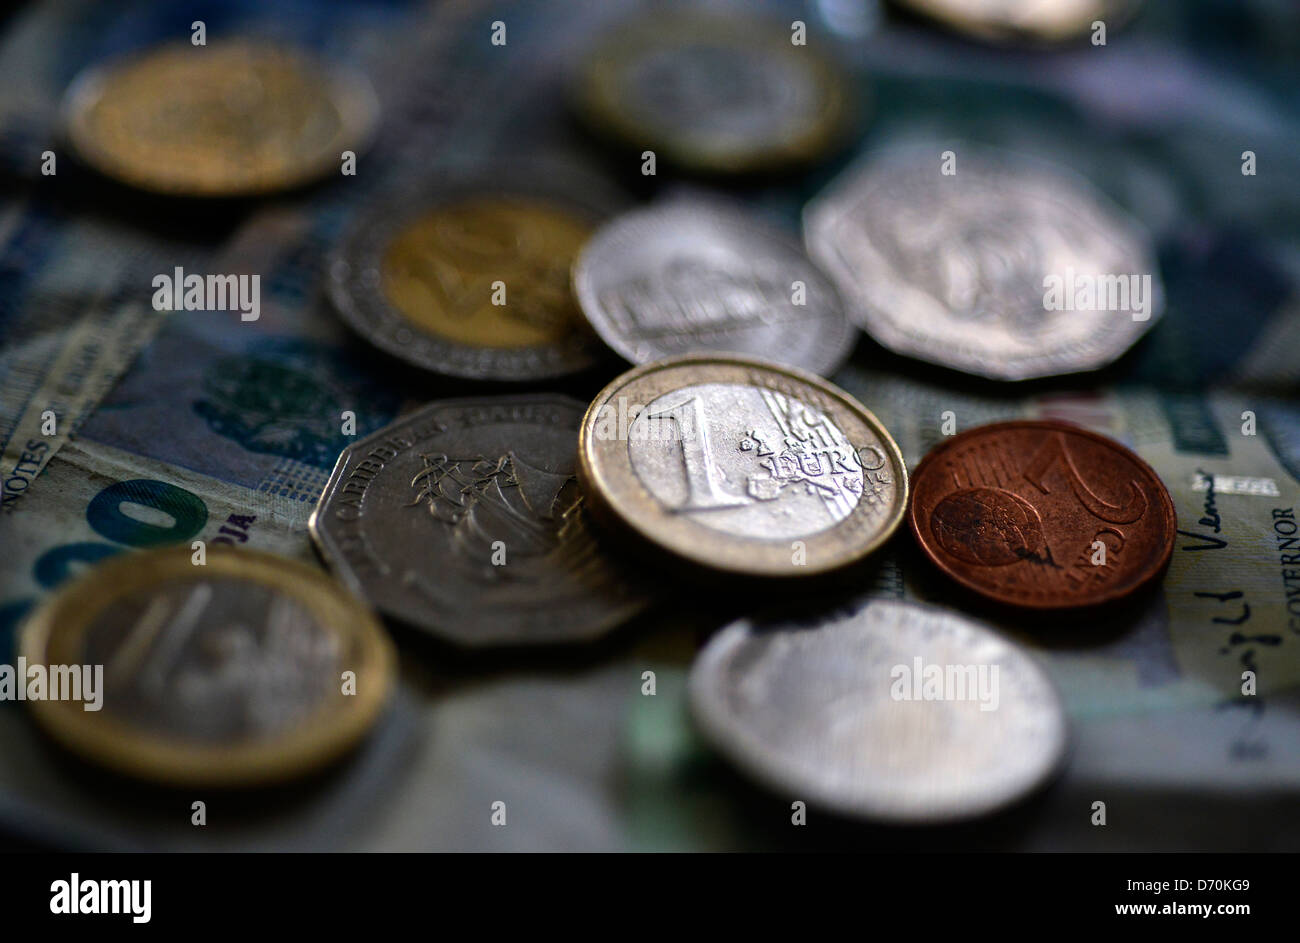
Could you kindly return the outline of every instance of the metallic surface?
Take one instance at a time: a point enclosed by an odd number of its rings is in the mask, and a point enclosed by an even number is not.
[[[688,690],[694,718],[704,734],[727,758],[788,802],[800,801],[840,813],[895,824],[940,823],[975,817],[1010,804],[1041,785],[1060,766],[1066,746],[1066,723],[1060,701],[1046,674],[1023,652],[974,620],[945,609],[876,598],[821,616],[739,620],[715,635],[692,666]],[[961,677],[960,686],[933,685],[926,668]]]
[[[1159,317],[1164,299],[1153,251],[1141,229],[1078,177],[1039,161],[981,147],[955,146],[955,174],[942,173],[944,147],[916,145],[876,152],[837,179],[805,209],[805,236],[810,255],[837,282],[851,316],[877,341],[900,353],[989,378],[1014,380],[1084,371],[1104,366],[1123,354]],[[1046,278],[1077,279],[1150,275],[1149,320],[1135,320],[1131,310],[1048,310]]]
[[[807,576],[858,562],[886,541],[900,523],[907,500],[907,474],[898,446],[875,417],[849,395],[810,373],[733,355],[687,355],[635,368],[612,382],[592,402],[581,426],[579,475],[593,500],[643,540],[703,568],[750,576]]]
[[[589,180],[571,179],[550,170],[525,173],[518,168],[509,173],[450,176],[392,199],[381,199],[364,214],[330,257],[328,289],[337,311],[367,340],[394,356],[437,373],[479,380],[524,381],[551,378],[587,369],[599,361],[602,348],[578,310],[570,291],[569,274],[575,254],[596,223],[617,205],[617,198]]]
[[[436,637],[466,646],[523,645],[590,640],[613,630],[646,607],[648,600],[629,575],[618,570],[596,543],[586,519],[583,494],[575,476],[577,432],[584,406],[562,395],[539,394],[432,402],[344,450],[310,520],[310,530],[323,556],[345,584],[375,607]]]
[[[795,46],[782,25],[770,25],[760,20],[659,10],[651,17],[633,20],[598,40],[577,81],[577,106],[590,125],[641,153],[647,149],[671,164],[706,173],[742,173],[777,170],[813,161],[826,153],[843,135],[849,120],[849,88],[837,69],[809,46]]]
[[[1036,609],[1071,608],[1123,599],[1156,579],[1165,569],[1173,552],[1177,523],[1171,497],[1153,469],[1127,448],[1114,441],[1068,423],[1052,421],[1013,421],[977,427],[952,437],[930,451],[914,471],[909,526],[926,555],[949,576],[978,593],[1001,603]]]
[[[208,197],[258,195],[302,184],[338,169],[341,154],[367,144],[378,118],[378,104],[365,78],[329,68],[287,48],[236,39],[196,48],[188,43],[162,46],[125,60],[91,68],[70,88],[65,105],[68,136],[79,155],[100,172],[137,188],[168,194]]]
[[[371,614],[318,570],[271,554],[216,546],[207,550],[205,565],[194,565],[189,547],[169,548],[126,554],[101,563],[54,596],[25,623],[19,649],[29,665],[103,665],[102,710],[87,711],[80,700],[28,700],[35,719],[58,741],[85,758],[133,776],[175,785],[247,786],[304,775],[338,757],[369,731],[392,693],[396,660],[390,641]],[[355,672],[355,694],[343,694],[344,672]]]
[[[605,225],[588,242],[574,263],[573,290],[594,331],[613,349],[632,363],[644,363],[676,354],[717,350],[762,357],[828,376],[849,356],[856,338],[834,286],[810,263],[796,243],[745,213],[726,205],[683,201],[627,212]]]

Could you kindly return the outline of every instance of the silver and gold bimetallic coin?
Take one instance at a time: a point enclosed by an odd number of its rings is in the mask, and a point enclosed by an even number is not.
[[[1067,728],[1061,701],[1048,677],[1030,656],[978,622],[951,611],[899,600],[871,599],[819,615],[799,614],[745,618],[715,634],[691,668],[689,692],[693,716],[707,739],[731,761],[775,793],[842,814],[893,824],[935,824],[977,817],[1016,802],[1045,783],[1061,765],[1066,752]]]
[[[871,154],[832,183],[805,209],[805,237],[810,256],[836,281],[851,317],[878,342],[899,353],[993,379],[1018,380],[1098,369],[1117,359],[1155,323],[1162,311],[1163,293],[1152,244],[1139,226],[1085,182],[1068,171],[1037,160],[979,146],[906,145]],[[955,174],[942,174],[940,155],[948,147],[955,153]]]
[[[544,169],[528,172],[515,168],[491,176],[475,174],[472,179],[448,178],[392,199],[381,199],[353,228],[330,258],[328,287],[336,309],[357,332],[384,351],[430,371],[474,380],[529,381],[579,372],[598,363],[603,350],[577,308],[570,286],[570,269],[578,251],[598,223],[618,206],[620,198],[595,182]]]
[[[51,597],[23,626],[19,651],[29,665],[45,666],[49,674],[86,665],[103,671],[99,710],[86,710],[84,700],[27,700],[36,720],[56,741],[84,758],[129,775],[170,785],[251,786],[302,776],[336,760],[371,729],[393,692],[396,662],[392,645],[372,614],[320,570],[284,558],[250,550],[210,547],[204,565],[194,564],[189,547],[165,548],[121,555],[99,565]]]
[[[591,403],[581,426],[579,476],[594,505],[611,523],[679,559],[714,572],[755,577],[799,577],[826,573],[859,561],[883,544],[897,528],[907,503],[907,472],[897,445],[879,421],[851,396],[811,373],[733,355],[688,355],[637,367],[610,383]]]
[[[830,60],[811,45],[794,45],[789,29],[760,20],[694,13],[657,11],[652,16],[621,25],[597,41],[579,75],[574,93],[579,114],[594,128],[639,154],[651,149],[664,162],[687,170],[713,174],[771,172],[809,163],[821,158],[843,138],[851,121],[850,91],[846,79]]]
[[[574,266],[573,285],[580,307],[597,334],[623,358],[639,364],[682,353],[722,351],[759,357],[829,376],[843,363],[854,345],[858,331],[848,320],[835,287],[807,258],[797,242],[737,209],[721,203],[681,200],[625,213],[603,226],[585,245]]]
[[[1099,20],[1112,29],[1130,18],[1140,0],[894,0],[900,7],[925,16],[953,30],[981,39],[998,42],[1058,43],[1088,35]]]
[[[587,520],[585,495],[576,478],[578,430],[585,404],[557,394],[530,394],[433,402],[344,449],[308,525],[326,561],[346,585],[380,611],[437,638],[468,647],[521,646],[592,640],[620,626],[648,605],[648,598],[597,543]]]
[[[289,48],[247,40],[230,40],[197,47],[184,43],[169,44],[120,61],[90,68],[70,89],[65,104],[68,137],[81,158],[98,171],[130,186],[163,194],[204,197],[249,196],[290,188],[337,170],[342,152],[359,150],[370,140],[379,110],[373,91],[363,76],[326,66]]]

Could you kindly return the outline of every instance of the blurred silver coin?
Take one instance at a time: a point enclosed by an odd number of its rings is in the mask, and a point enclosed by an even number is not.
[[[893,0],[896,4],[929,17],[957,31],[988,40],[1001,42],[1014,41],[1041,43],[1061,42],[1087,35],[1100,20],[1113,29],[1129,18],[1138,4],[1138,0],[991,0]]]
[[[727,757],[766,786],[787,797],[841,813],[888,823],[937,823],[974,817],[1008,805],[1044,783],[1064,759],[1067,731],[1061,704],[1049,679],[1026,654],[975,621],[942,609],[894,600],[868,600],[821,618],[735,622],[714,637],[693,664],[689,685],[693,713],[702,731]]]
[[[573,283],[579,305],[597,334],[622,357],[639,364],[683,353],[728,352],[758,357],[823,375],[833,373],[851,353],[857,332],[846,316],[836,289],[791,239],[746,214],[719,203],[683,200],[625,213],[600,228],[582,249],[574,266]]]
[[[328,264],[330,297],[343,319],[370,342],[394,356],[436,373],[478,380],[527,381],[561,376],[593,367],[604,352],[575,305],[569,273],[578,250],[598,224],[623,206],[621,195],[590,176],[555,166],[505,164],[478,171],[451,171],[406,193],[382,198],[360,217],[332,254]]]
[[[327,562],[345,584],[380,611],[447,640],[468,646],[539,644],[592,639],[620,625],[647,605],[647,597],[603,555],[588,526],[583,495],[576,479],[578,429],[585,405],[563,396],[541,394],[434,402],[344,449],[309,523],[311,533]]]
[[[769,172],[813,162],[842,139],[851,118],[849,86],[839,69],[819,51],[821,43],[795,45],[786,24],[755,18],[658,9],[648,15],[625,23],[598,39],[576,80],[574,92],[578,111],[592,127],[640,153],[648,147],[665,162],[693,171],[712,174]]]
[[[838,284],[852,317],[877,341],[900,353],[993,379],[1017,380],[1097,369],[1117,359],[1157,320],[1163,309],[1163,291],[1150,241],[1138,225],[1076,175],[1036,160],[981,147],[900,147],[872,155],[835,181],[805,209],[805,236],[810,254]],[[953,149],[956,173],[944,174],[942,152]]]

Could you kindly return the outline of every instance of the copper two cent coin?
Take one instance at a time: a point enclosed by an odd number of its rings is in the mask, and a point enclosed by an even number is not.
[[[1068,423],[1049,421],[1012,421],[978,427],[952,437],[929,452],[914,472],[909,524],[920,546],[938,567],[961,584],[997,602],[1033,609],[1061,609],[1106,603],[1126,597],[1156,578],[1169,563],[1176,532],[1176,515],[1168,492],[1152,468],[1120,443]]]

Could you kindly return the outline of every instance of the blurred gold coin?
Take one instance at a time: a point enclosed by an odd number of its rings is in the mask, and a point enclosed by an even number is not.
[[[82,757],[126,774],[172,785],[246,786],[298,777],[339,757],[372,727],[392,693],[395,670],[394,649],[373,615],[327,576],[303,564],[261,552],[214,547],[207,550],[206,565],[194,565],[189,548],[170,547],[118,556],[96,567],[46,601],[24,625],[19,648],[29,677],[34,671],[47,677],[46,699],[26,699],[35,719],[53,738]],[[51,699],[55,677],[80,689],[80,699]]]
[[[583,322],[570,291],[569,272],[572,261],[592,230],[590,222],[555,205],[525,198],[481,197],[436,207],[411,221],[393,237],[384,254],[382,266],[383,290],[387,300],[417,328],[456,343],[498,348],[516,348],[564,341]]]
[[[343,75],[289,49],[241,39],[207,45],[169,44],[122,61],[89,69],[70,89],[66,105],[68,136],[82,159],[101,172],[124,183],[158,193],[194,196],[246,196],[284,189],[307,182],[338,168],[343,150],[357,150],[366,143],[375,124],[378,109],[371,87],[358,75]]]

